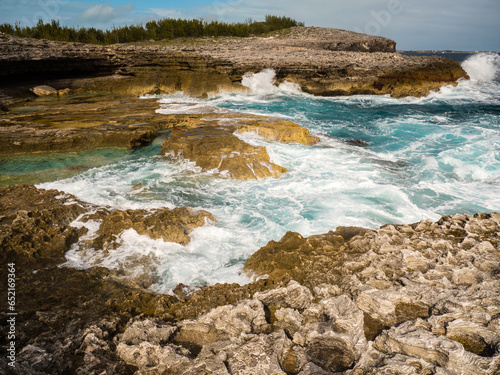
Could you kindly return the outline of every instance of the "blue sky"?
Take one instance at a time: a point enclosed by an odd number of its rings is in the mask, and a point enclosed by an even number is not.
[[[24,25],[33,25],[40,17],[46,21],[57,19],[64,25],[104,28],[144,23],[152,19],[170,18],[202,18],[207,21],[216,20],[228,22],[242,22],[249,18],[256,20],[263,20],[266,14],[283,15],[305,22],[306,26],[332,27],[363,32],[387,37],[396,40],[398,49],[430,49],[479,50],[500,51],[500,0],[281,0],[186,0],[182,1],[170,0],[112,0],[106,1],[84,0],[75,1],[53,0],[0,0],[0,23],[14,23],[19,21]]]

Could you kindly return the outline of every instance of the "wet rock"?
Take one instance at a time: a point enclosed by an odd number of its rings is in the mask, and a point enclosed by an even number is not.
[[[247,132],[254,133],[267,139],[273,141],[277,141],[285,143],[299,143],[307,145],[312,145],[319,142],[319,138],[310,134],[309,130],[290,121],[268,119],[268,121],[262,121],[236,126],[238,132],[243,133]]]
[[[164,120],[156,115],[155,111],[158,106],[155,100],[140,100],[129,95],[124,95],[119,97],[110,95],[106,96],[94,94],[93,95],[60,97],[56,100],[50,100],[41,98],[34,102],[28,102],[15,107],[13,111],[4,114],[0,119],[0,154],[8,155],[41,152],[70,152],[86,150],[104,147],[122,147],[131,149],[150,144],[157,135],[159,130],[168,127]]]
[[[175,133],[163,143],[162,154],[187,159],[194,162],[204,171],[214,171],[218,176],[240,179],[257,179],[267,177],[279,177],[287,169],[270,162],[269,156],[264,147],[251,145],[241,140],[233,134],[223,129],[211,127],[200,127]]]
[[[307,237],[290,232],[279,241],[265,245],[251,263],[269,276],[246,285],[222,284],[191,290],[179,299],[174,296],[157,294],[145,289],[133,278],[125,279],[115,272],[102,268],[79,270],[57,267],[57,261],[44,263],[34,255],[20,267],[16,293],[19,323],[16,336],[20,364],[15,374],[90,374],[94,373],[147,374],[171,373],[176,374],[329,374],[341,372],[351,375],[395,373],[404,374],[497,374],[500,370],[500,293],[498,281],[500,214],[489,214],[445,216],[436,222],[426,221],[408,225],[388,225],[375,230],[340,228],[335,232]],[[57,225],[67,225],[88,206],[61,192],[39,190],[29,186],[1,190],[2,224],[8,228],[20,216],[15,206],[19,204],[24,211],[36,213],[46,210]],[[462,271],[476,275],[474,283],[464,282],[455,273]],[[102,208],[103,217],[113,213]],[[64,208],[57,208],[61,201],[65,203]],[[27,225],[18,228],[37,228]]]
[[[83,217],[81,221],[96,220],[102,220],[97,232],[97,236],[92,243],[95,248],[102,249],[115,248],[119,246],[118,240],[121,233],[129,229],[134,229],[139,235],[146,235],[153,239],[162,239],[167,242],[174,242],[186,245],[190,240],[189,233],[195,228],[205,225],[207,220],[217,221],[208,211],[201,211],[195,212],[186,207],[170,209],[166,208],[154,209],[150,211],[142,209],[132,210],[114,210],[110,211],[106,210],[101,210],[94,214],[90,214]]]

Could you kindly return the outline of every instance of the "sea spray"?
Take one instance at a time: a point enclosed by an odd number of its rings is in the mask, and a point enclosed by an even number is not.
[[[282,93],[295,94],[301,93],[300,85],[286,81],[282,82],[278,87],[276,84],[276,72],[272,69],[267,68],[257,73],[245,73],[242,78],[242,85],[250,89],[250,93],[256,95],[265,96]]]
[[[462,66],[469,76],[471,80],[482,82],[492,82],[495,80],[499,79],[500,65],[500,55],[493,53],[478,53],[480,54],[475,54],[470,57],[462,63]]]

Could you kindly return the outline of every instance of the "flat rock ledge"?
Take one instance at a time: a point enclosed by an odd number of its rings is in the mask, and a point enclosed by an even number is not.
[[[89,207],[64,193],[37,189],[30,185],[1,189],[0,214],[2,228],[1,253],[3,263],[16,261],[17,315],[16,346],[17,350],[15,374],[297,374],[452,374],[497,375],[500,370],[500,213],[444,216],[437,222],[426,220],[410,225],[386,225],[376,230],[342,227],[323,235],[305,237],[289,231],[280,241],[272,241],[253,255],[245,264],[245,269],[260,279],[247,285],[219,284],[184,293],[173,295],[154,294],[134,279],[103,268],[77,270],[58,266],[64,259],[65,248],[57,246],[53,254],[34,251],[27,253],[23,246],[6,248],[16,241],[70,244],[80,233],[69,224]],[[0,361],[4,369],[7,365],[5,355]],[[3,290],[1,298],[8,298]]]
[[[454,85],[458,79],[468,77],[458,62],[440,57],[426,57],[404,56],[395,51],[395,42],[388,39],[342,30],[311,27],[297,27],[258,37],[248,38],[212,37],[165,42],[122,44],[105,46],[31,39],[20,39],[0,33],[0,78],[4,84],[0,85],[0,107],[34,95],[30,90],[35,86],[49,85],[58,93],[68,89],[73,92],[91,92],[110,91],[116,94],[172,93],[182,91],[188,95],[203,97],[222,91],[242,91],[247,89],[241,84],[244,74],[270,68],[275,70],[278,84],[284,81],[293,82],[299,85],[303,91],[316,95],[330,96],[368,94],[380,95],[389,94],[395,97],[414,96],[425,96],[445,85]]]
[[[94,94],[87,96],[78,95],[59,98],[35,100],[13,107],[11,111],[0,113],[0,155],[86,151],[106,147],[119,147],[133,149],[149,145],[160,135],[169,137],[163,144],[161,154],[192,161],[205,172],[212,171],[214,176],[241,179],[257,179],[267,177],[279,177],[287,169],[271,162],[265,147],[251,145],[240,138],[243,133],[252,133],[270,142],[297,143],[305,145],[313,145],[319,141],[318,137],[310,134],[309,130],[290,121],[271,117],[226,111],[220,108],[205,106],[196,113],[178,114],[160,114],[155,112],[169,106],[160,104],[157,98],[142,99],[129,95]]]

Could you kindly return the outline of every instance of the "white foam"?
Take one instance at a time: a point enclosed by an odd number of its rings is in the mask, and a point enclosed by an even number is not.
[[[269,96],[279,94],[303,94],[298,84],[285,81],[278,86],[276,84],[276,74],[274,70],[269,68],[257,73],[248,72],[244,74],[242,78],[242,85],[249,88],[251,94],[261,96]]]
[[[500,69],[500,57],[498,54],[488,53],[480,53],[474,55],[470,57],[462,63],[462,66],[472,80],[482,82],[491,82],[498,78],[498,76]]]

